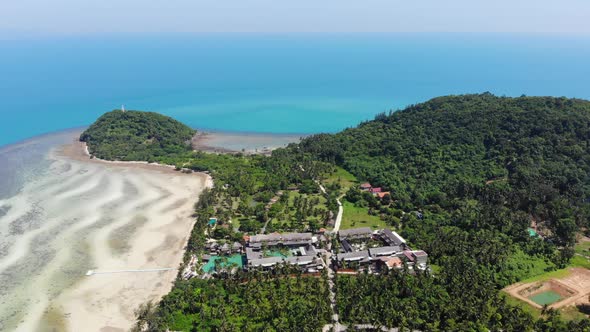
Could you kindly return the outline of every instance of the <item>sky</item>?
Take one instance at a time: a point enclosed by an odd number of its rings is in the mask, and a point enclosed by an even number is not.
[[[205,33],[222,32],[275,33],[320,32],[329,33],[352,32],[465,32],[563,34],[590,35],[590,0],[366,0],[49,0],[1,0],[0,5],[0,35],[8,36],[31,35],[74,35],[128,33]]]

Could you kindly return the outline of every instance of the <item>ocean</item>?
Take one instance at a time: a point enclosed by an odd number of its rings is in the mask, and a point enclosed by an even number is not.
[[[438,95],[491,92],[500,96],[545,95],[590,98],[590,37],[481,35],[473,34],[430,34],[276,35],[204,35],[36,38],[0,40],[0,329],[39,330],[37,324],[59,329],[73,319],[69,307],[58,305],[67,290],[80,283],[88,269],[113,267],[99,265],[96,255],[110,242],[127,248],[130,239],[113,237],[123,229],[135,229],[139,219],[142,224],[169,216],[168,207],[183,201],[166,189],[172,182],[147,173],[107,169],[103,166],[72,161],[50,152],[75,139],[82,127],[87,126],[103,113],[119,107],[165,113],[199,129],[226,133],[210,137],[207,142],[239,150],[233,132],[249,132],[251,148],[268,147],[264,133],[280,134],[274,143],[281,144],[302,134],[337,131],[372,118],[377,114],[427,100]]]
[[[303,133],[334,132],[372,118],[378,113],[448,94],[478,93],[488,91],[500,95],[545,95],[590,98],[590,37],[475,34],[247,35],[215,34],[209,35],[111,36],[10,39],[0,40],[0,146],[12,143],[44,133],[91,124],[100,114],[125,105],[127,109],[156,111],[172,116],[196,128],[213,130],[276,133]]]

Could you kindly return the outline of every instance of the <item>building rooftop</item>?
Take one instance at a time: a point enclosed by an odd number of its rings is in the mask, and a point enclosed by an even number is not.
[[[369,257],[369,254],[367,250],[363,250],[363,251],[344,253],[342,253],[337,255],[337,259],[343,261],[359,261],[365,259]]]
[[[411,251],[404,251],[404,256],[409,260],[407,261],[414,262],[415,259],[414,256],[413,256]]]
[[[382,234],[383,234],[384,239],[389,245],[396,246],[400,246],[406,243],[406,240],[399,235],[398,233],[394,232],[393,232],[389,229],[384,229]]]
[[[376,193],[378,197],[382,199],[384,196],[389,195],[390,195],[390,192],[380,192]]]
[[[393,257],[384,262],[390,269],[394,267],[401,267],[403,264],[402,260],[398,257]]]
[[[247,247],[246,250],[246,256],[248,261],[264,258],[261,252],[257,251],[255,251],[251,248]]]
[[[283,234],[275,233],[272,234],[259,234],[250,236],[249,241],[250,244],[261,243],[265,243],[273,245],[280,244],[288,245],[306,243],[312,243],[312,233],[281,233]]]
[[[415,257],[427,257],[428,255],[425,251],[419,250],[418,251],[414,251],[412,252]]]
[[[248,262],[250,266],[257,267],[261,267],[259,266],[265,267],[269,267],[277,264],[282,262],[284,258],[280,257],[266,257],[268,258],[264,258],[249,260]]]
[[[398,246],[384,246],[386,247],[370,248],[369,251],[371,257],[382,256],[391,255],[402,251],[400,247]]]
[[[311,264],[313,261],[314,257],[312,256],[293,256],[285,259],[285,261],[289,263],[290,264],[304,265]]]
[[[364,236],[368,237],[372,236],[372,230],[368,227],[362,227],[360,228],[355,228],[351,229],[341,230],[338,233],[341,238],[354,237],[359,237]]]
[[[347,240],[342,240],[341,243],[343,248],[345,252],[352,252],[353,250],[352,246],[350,244]]]

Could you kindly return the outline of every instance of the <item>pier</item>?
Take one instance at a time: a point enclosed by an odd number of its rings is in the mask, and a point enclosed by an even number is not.
[[[107,274],[124,273],[128,273],[149,272],[156,272],[173,270],[175,268],[155,268],[151,269],[134,269],[122,270],[102,271],[90,270],[89,269],[85,276],[90,276],[100,274]]]

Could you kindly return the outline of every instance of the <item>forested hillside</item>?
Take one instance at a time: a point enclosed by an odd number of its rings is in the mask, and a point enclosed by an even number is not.
[[[390,326],[400,325],[420,329],[481,329],[486,327],[527,329],[558,330],[544,327],[547,322],[534,323],[528,315],[506,316],[515,309],[506,306],[498,290],[507,285],[554,269],[568,266],[573,255],[576,233],[587,229],[589,215],[590,181],[590,102],[563,98],[535,97],[505,98],[486,94],[442,97],[389,114],[380,114],[376,119],[334,135],[318,135],[305,139],[297,148],[322,160],[338,164],[358,177],[391,192],[395,208],[384,212],[412,244],[427,251],[432,263],[438,266],[439,276],[430,282],[408,283],[383,290],[384,276],[371,276],[357,281],[341,282],[340,306],[343,320],[351,322],[377,322]],[[455,309],[443,316],[435,317],[436,312],[419,307],[399,312],[392,303],[401,303],[423,293],[422,301]],[[535,227],[544,238],[530,237],[527,227]],[[355,300],[343,295],[356,290],[358,294]],[[358,197],[353,188],[346,197]]]
[[[339,164],[360,178],[390,190],[398,205],[405,210],[417,209],[453,211],[473,199],[477,200],[476,206],[471,206],[474,213],[485,206],[495,205],[506,207],[494,220],[481,219],[466,227],[476,229],[496,229],[517,238],[533,220],[548,227],[554,240],[561,245],[569,245],[573,240],[573,230],[586,226],[590,193],[590,102],[575,99],[530,97],[506,98],[484,94],[442,97],[387,115],[381,114],[374,120],[335,135],[318,135],[304,140],[301,145],[304,150],[322,158]],[[504,214],[520,212],[510,217]]]
[[[196,131],[169,117],[157,113],[133,111],[113,111],[104,114],[81,135],[80,140],[88,144],[89,152],[96,157],[109,160],[142,161],[154,161],[158,157],[190,150],[190,140]]]

